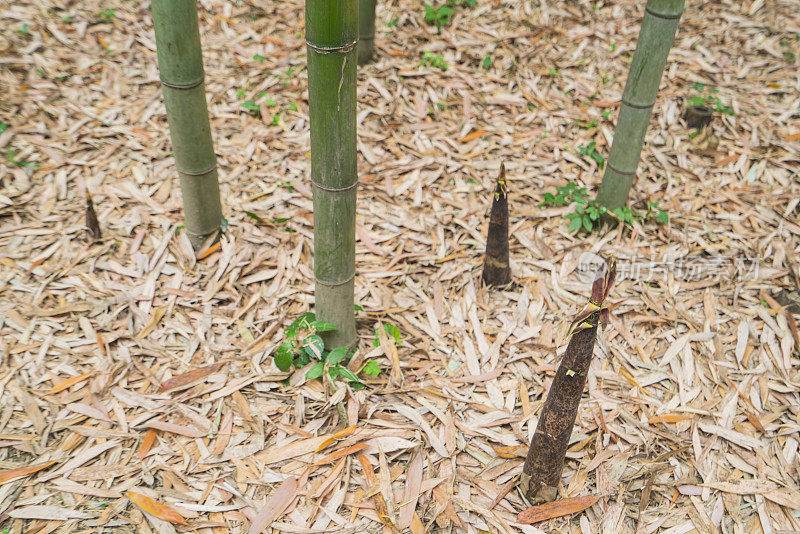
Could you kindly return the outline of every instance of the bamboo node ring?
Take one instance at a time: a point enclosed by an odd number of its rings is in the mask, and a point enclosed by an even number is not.
[[[306,43],[308,47],[321,54],[325,54],[346,53],[352,50],[356,47],[358,43],[358,39],[350,43],[335,47],[324,47],[313,44],[306,39]]]

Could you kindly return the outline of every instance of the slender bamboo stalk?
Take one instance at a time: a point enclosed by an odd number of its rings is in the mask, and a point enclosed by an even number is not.
[[[507,186],[504,164],[501,163],[500,172],[495,189],[487,235],[487,240],[482,277],[483,282],[488,286],[502,286],[511,283],[511,275],[509,261],[509,242]]]
[[[358,64],[361,65],[368,63],[372,58],[374,51],[375,29],[375,18],[376,0],[359,0],[359,40],[357,53],[358,57]]]
[[[355,340],[354,289],[355,263],[355,219],[357,179],[356,156],[356,47],[358,40],[358,9],[356,0],[306,0],[306,35],[308,66],[311,143],[311,177],[313,185],[315,288],[316,319],[334,324],[338,330],[326,334],[326,346],[333,347],[353,344]]]
[[[600,318],[608,310],[602,306],[613,284],[616,271],[613,259],[611,265],[593,284],[592,297],[587,305],[577,314],[568,334],[572,334],[568,346],[548,392],[523,468],[519,486],[533,504],[553,500],[556,496],[565,457],[591,361]]]
[[[221,207],[216,163],[205,96],[204,77],[196,0],[151,0],[156,40],[158,62],[163,94],[183,199],[186,230],[193,245],[197,248],[220,228],[223,219]]]
[[[636,173],[647,127],[670,49],[674,40],[684,6],[684,0],[648,0],[636,48],[632,60],[625,88],[615,133],[604,176],[597,197],[598,203],[612,210],[624,206]]]

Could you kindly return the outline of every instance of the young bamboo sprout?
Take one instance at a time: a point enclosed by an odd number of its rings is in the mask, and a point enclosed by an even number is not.
[[[338,329],[324,334],[326,346],[336,347],[353,344],[356,340],[354,298],[356,189],[358,181],[356,163],[356,47],[358,40],[358,8],[356,0],[306,0],[306,34],[308,69],[311,152],[311,178],[313,186],[315,299],[316,316],[318,320],[333,324]]]
[[[196,0],[152,0],[151,5],[154,23],[158,63],[171,139],[182,192],[186,230],[194,247],[198,248],[209,238],[216,235],[223,222],[216,163],[205,96],[204,77]]]
[[[684,5],[684,0],[648,0],[635,52],[632,59],[611,149],[596,201],[611,210],[625,206],[637,169],[648,124],[668,55],[676,33]]]
[[[497,180],[491,211],[487,237],[487,242],[482,277],[483,282],[488,286],[502,286],[511,283],[511,277],[509,259],[509,251],[507,185],[504,164],[501,163],[499,176]]]
[[[357,50],[358,64],[361,65],[365,64],[371,60],[374,52],[375,28],[375,18],[376,0],[359,0],[359,40]]]
[[[556,496],[565,457],[591,361],[599,322],[607,318],[608,310],[603,305],[613,284],[616,273],[616,262],[612,259],[605,272],[594,281],[591,298],[587,304],[576,316],[568,331],[569,343],[548,393],[524,464],[519,487],[533,504],[553,500]]]
[[[94,207],[91,195],[88,190],[85,191],[86,204],[85,222],[91,236],[94,241],[98,241],[102,238],[102,234],[97,216]]]

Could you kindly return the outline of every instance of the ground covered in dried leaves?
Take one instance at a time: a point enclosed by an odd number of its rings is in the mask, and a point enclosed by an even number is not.
[[[790,304],[797,299],[799,116],[800,15],[794,0],[689,1],[659,94],[632,197],[636,210],[658,201],[671,220],[578,235],[567,233],[566,207],[540,207],[544,193],[571,180],[595,193],[603,171],[580,150],[595,141],[597,154],[606,156],[644,1],[478,1],[476,8],[458,7],[440,35],[423,21],[423,5],[409,0],[378,2],[377,61],[358,72],[360,176],[356,286],[362,361],[375,359],[384,371],[359,391],[341,386],[335,396],[319,381],[277,371],[271,356],[289,322],[312,307],[312,219],[302,2],[199,2],[209,99],[228,228],[219,248],[197,259],[181,229],[181,205],[161,95],[147,1],[47,3],[25,0],[0,6],[0,334],[0,521],[12,532],[367,532],[405,530],[416,532],[800,532],[798,337]],[[600,495],[589,509],[527,527],[515,522],[525,505],[513,486],[570,321],[590,293],[579,261],[588,250],[618,257],[621,280],[611,294],[615,312],[598,345],[565,468],[561,498]],[[509,174],[513,289],[489,292],[478,285],[491,190],[502,160]],[[686,101],[703,93],[718,99],[722,113],[697,137],[680,119]],[[85,188],[93,197],[104,237],[93,243],[84,228]],[[371,347],[378,321],[398,326],[402,337]],[[249,99],[260,108],[260,117],[241,106]],[[336,401],[343,401],[348,421],[341,421]]]

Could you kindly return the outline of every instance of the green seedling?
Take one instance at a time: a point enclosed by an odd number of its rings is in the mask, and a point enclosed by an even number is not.
[[[106,10],[101,10],[98,14],[99,17],[102,22],[109,22],[115,18],[115,10],[113,9],[104,9]]]
[[[424,52],[424,55],[420,63],[420,66],[425,67],[429,66],[440,69],[443,72],[448,70],[449,66],[444,57],[440,54],[434,54],[430,52]]]
[[[481,63],[484,70],[488,70],[491,68],[492,64],[492,58],[491,54],[487,54],[483,59]]]
[[[585,147],[578,147],[578,155],[582,154],[583,155],[588,157],[597,162],[600,170],[604,168],[605,161],[603,156],[596,150],[596,142],[592,141]],[[596,120],[593,125],[596,125]]]
[[[397,16],[395,17],[386,23],[386,26],[389,28],[393,27],[397,27],[399,21],[399,17]]]
[[[442,6],[436,7],[426,4],[424,7],[425,10],[424,17],[425,22],[430,25],[435,25],[437,28],[437,33],[441,35],[441,30],[442,26],[448,26],[451,22],[451,18],[453,14],[453,9],[448,6]]]
[[[16,30],[13,30],[13,33],[19,34],[28,37],[30,36],[29,27],[27,23],[23,23],[20,29]]]
[[[392,324],[388,323],[384,323],[383,325],[385,333],[390,337],[394,338],[396,344],[400,343],[400,331],[398,327]],[[375,328],[375,333],[372,345],[376,347],[380,346],[380,343],[378,331],[378,327]]]
[[[248,111],[248,113],[254,116],[258,116],[260,109],[260,105],[256,104],[254,100],[245,100],[241,105],[242,108]]]
[[[669,223],[669,215],[663,210],[659,209],[659,202],[648,202],[647,209],[644,215],[626,206],[610,211],[605,207],[592,200],[588,200],[588,190],[584,187],[579,187],[570,181],[567,185],[556,187],[556,194],[546,192],[541,206],[563,206],[572,204],[576,205],[573,212],[565,214],[564,218],[569,221],[568,232],[573,233],[583,230],[590,232],[599,227],[601,218],[606,215],[615,219],[628,226],[633,226],[635,221],[641,223],[651,220],[661,224]]]
[[[348,347],[339,347],[329,350],[325,347],[325,342],[319,334],[335,330],[335,326],[327,322],[317,321],[314,313],[309,312],[303,314],[294,321],[284,332],[285,341],[278,346],[273,355],[276,366],[283,371],[289,371],[291,367],[300,368],[315,362],[306,373],[306,379],[310,380],[322,377],[327,372],[331,380],[341,378],[349,382],[351,386],[364,387],[363,383],[359,377],[344,365],[350,355]],[[374,366],[370,366],[367,374],[374,372]],[[363,372],[366,366],[359,371]]]
[[[688,98],[686,103],[690,106],[702,106],[709,107],[717,112],[732,116],[736,114],[733,109],[724,105],[720,99],[716,94],[719,90],[715,88],[707,88],[704,84],[698,83],[694,83],[691,87],[700,94]]]
[[[13,149],[9,148],[7,152],[7,157],[10,163],[19,167],[24,168],[32,166],[37,169],[40,165],[37,163],[30,161],[21,161],[16,158],[16,153]]]

